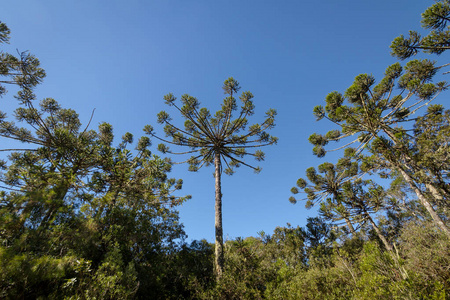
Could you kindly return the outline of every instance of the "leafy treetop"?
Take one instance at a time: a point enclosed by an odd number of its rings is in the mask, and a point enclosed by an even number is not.
[[[427,35],[423,37],[416,31],[410,31],[408,39],[402,35],[401,35],[395,39],[390,46],[392,55],[401,59],[405,59],[417,54],[419,50],[423,50],[426,53],[440,54],[449,49],[450,49],[450,29],[447,25],[450,18],[450,2],[447,0],[440,0],[425,10],[423,14],[421,23],[423,28],[431,30]]]
[[[198,171],[201,167],[211,165],[217,153],[227,166],[225,173],[230,175],[234,173],[234,169],[243,165],[247,166],[259,173],[260,169],[245,162],[244,156],[253,156],[259,161],[264,160],[265,154],[261,150],[251,151],[255,149],[264,146],[275,144],[278,139],[266,132],[275,126],[274,118],[277,112],[273,109],[269,109],[266,114],[265,119],[261,124],[254,124],[248,127],[248,118],[254,114],[253,94],[247,90],[240,95],[241,104],[239,108],[234,96],[240,89],[239,83],[231,77],[224,82],[223,89],[226,96],[219,111],[217,111],[213,117],[207,108],[200,108],[200,103],[195,97],[185,94],[181,97],[181,108],[177,103],[176,98],[171,94],[166,95],[164,99],[166,104],[177,109],[185,120],[184,128],[172,124],[172,119],[167,112],[161,111],[158,115],[158,123],[165,124],[164,131],[168,140],[157,136],[150,125],[145,126],[144,131],[167,144],[190,147],[191,151],[181,152],[172,152],[167,145],[163,144],[158,145],[158,149],[163,153],[180,154],[193,154],[186,162],[189,163],[189,171]],[[232,115],[238,111],[236,118]]]

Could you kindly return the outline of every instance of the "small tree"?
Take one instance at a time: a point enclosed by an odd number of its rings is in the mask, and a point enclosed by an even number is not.
[[[245,162],[245,156],[253,156],[259,161],[264,160],[265,154],[257,148],[274,144],[279,140],[265,131],[271,129],[275,126],[274,119],[277,112],[273,109],[269,109],[262,124],[254,124],[248,127],[248,117],[254,114],[253,94],[249,92],[243,92],[240,97],[242,104],[237,118],[233,118],[233,113],[239,110],[234,96],[240,89],[239,83],[231,77],[224,82],[223,89],[227,96],[223,101],[221,109],[212,116],[207,108],[200,108],[200,102],[195,98],[186,94],[181,97],[182,107],[178,106],[175,97],[171,94],[166,95],[164,99],[166,104],[177,109],[185,120],[184,129],[172,124],[169,114],[162,110],[158,115],[158,123],[165,124],[164,131],[167,139],[157,136],[149,124],[143,131],[167,144],[158,145],[158,149],[164,153],[179,154],[193,154],[190,158],[185,161],[189,164],[189,171],[197,171],[202,167],[214,164],[215,170],[215,262],[216,275],[219,279],[222,274],[224,264],[223,243],[222,210],[221,177],[224,162],[226,166],[225,173],[229,175],[234,174],[234,169],[242,165],[249,167],[259,173],[260,169]],[[172,152],[167,145],[168,144],[187,147],[191,150],[184,152]]]
[[[306,175],[310,183],[300,177],[297,182],[297,187],[293,187],[290,191],[294,194],[299,194],[299,188],[307,194],[305,207],[308,209],[312,207],[316,204],[320,203],[321,212],[326,219],[334,221],[345,220],[349,232],[353,234],[355,230],[352,224],[352,219],[348,210],[342,203],[342,187],[343,183],[358,175],[358,164],[355,162],[351,162],[347,159],[341,159],[336,166],[328,162],[320,165],[317,172],[315,168],[311,167],[306,170]],[[293,195],[288,200],[294,204],[298,201]]]
[[[379,227],[375,222],[371,215],[396,204],[390,202],[384,189],[371,180],[364,180],[361,178],[364,174],[360,170],[357,162],[351,162],[349,158],[344,157],[339,160],[338,164],[334,165],[327,162],[319,165],[318,172],[312,167],[307,169],[306,174],[308,181],[302,178],[298,179],[297,184],[298,188],[294,187],[290,190],[294,194],[299,194],[299,188],[307,194],[306,208],[310,208],[318,202],[320,205],[319,214],[326,220],[336,221],[345,220],[349,231],[353,234],[356,232],[351,222],[361,224],[369,223],[387,250],[392,251],[392,246],[384,236]],[[291,203],[296,203],[297,199],[292,195],[289,199]]]

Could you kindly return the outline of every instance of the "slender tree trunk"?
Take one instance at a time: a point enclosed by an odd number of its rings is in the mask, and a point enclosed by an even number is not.
[[[216,152],[214,164],[215,164],[215,267],[217,279],[218,279],[222,276],[224,267],[224,261],[223,238],[222,215],[222,204],[221,181],[221,165],[220,154]]]
[[[348,216],[343,216],[344,219],[351,234],[353,235],[355,234],[355,230]],[[340,203],[338,191],[337,193],[336,189],[333,193],[334,198],[336,201],[336,202]]]
[[[446,205],[444,198],[444,194],[446,198],[449,198],[449,194],[444,190],[439,191],[433,184],[427,183],[425,185],[430,192],[432,193],[433,197],[441,203],[441,209],[443,210],[444,214],[448,215],[448,205]]]
[[[351,234],[355,234],[355,230],[350,220],[348,219],[350,218],[344,217],[344,219],[346,222],[347,226],[349,229]]]
[[[419,199],[421,203],[426,209],[431,216],[435,224],[442,230],[446,233],[446,235],[450,237],[450,230],[445,224],[438,214],[436,212],[429,201],[427,200],[425,196],[422,192],[417,186],[412,177],[406,172],[401,164],[397,161],[389,160],[400,172],[405,180],[408,184],[414,191]],[[388,135],[395,145],[399,145],[398,144],[397,140],[391,131],[386,130],[383,131]],[[429,190],[431,186],[431,191],[434,197],[441,195],[434,188],[432,185],[428,184],[426,186]],[[406,156],[411,159],[407,153],[402,153]]]
[[[403,266],[402,267],[400,263],[399,262],[398,250],[395,254],[393,245],[389,243],[379,228],[373,220],[371,216],[366,212],[365,213],[365,214],[367,218],[376,232],[378,236],[388,251],[391,257],[394,261],[403,279],[407,279],[408,277],[407,273]]]
[[[373,220],[371,216],[366,212],[365,213],[366,217],[380,239],[388,251],[393,252],[393,249],[391,245],[384,236],[379,228]]]
[[[435,186],[429,183],[426,183],[425,185],[427,188],[432,194],[435,199],[438,200],[442,201],[443,200],[443,196],[442,195]]]
[[[410,175],[406,173],[400,165],[396,164],[395,164],[397,168],[401,173],[403,177],[408,184],[414,191],[419,199],[421,203],[426,209],[431,216],[435,224],[449,236],[450,236],[450,230],[444,223],[438,214],[437,214],[432,206],[423,194],[422,191],[417,187]]]

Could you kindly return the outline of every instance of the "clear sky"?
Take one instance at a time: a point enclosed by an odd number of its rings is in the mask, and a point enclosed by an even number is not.
[[[162,129],[156,122],[156,114],[163,109],[172,114],[175,123],[182,124],[175,112],[165,107],[162,97],[171,91],[178,98],[185,93],[195,96],[214,113],[219,107],[224,95],[221,87],[224,80],[232,76],[240,82],[243,91],[250,90],[255,96],[256,113],[250,121],[259,122],[270,107],[279,111],[273,135],[279,137],[278,145],[266,148],[266,161],[259,164],[263,170],[259,175],[241,167],[231,178],[225,175],[222,181],[224,238],[255,235],[262,230],[270,234],[275,227],[289,224],[305,226],[307,216],[315,216],[314,210],[305,210],[303,203],[289,204],[290,189],[307,168],[328,161],[333,162],[333,155],[321,160],[312,155],[312,147],[307,140],[311,133],[328,131],[330,124],[324,121],[316,123],[312,113],[313,107],[322,103],[326,95],[333,90],[344,91],[359,73],[371,73],[377,78],[381,77],[385,68],[397,60],[389,55],[389,44],[396,36],[420,29],[420,14],[434,1],[404,0],[389,1],[345,0],[302,1],[294,0],[231,0],[227,1],[217,0],[108,0],[5,0],[1,3],[0,18],[12,31],[8,52],[29,50],[38,57],[48,76],[37,90],[38,98],[53,97],[63,106],[75,109],[86,125],[94,108],[93,128],[103,121],[111,123],[118,138],[128,131],[141,137],[144,125],[151,124],[162,134]],[[182,194],[191,194],[193,198],[178,209],[189,240],[205,238],[214,241],[214,181],[212,168],[205,168],[196,173],[187,172],[187,165],[173,166],[172,176],[185,180]],[[1,99],[0,108],[15,105],[11,93]]]

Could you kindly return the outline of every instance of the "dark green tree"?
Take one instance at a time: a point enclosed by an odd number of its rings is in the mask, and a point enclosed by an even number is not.
[[[276,227],[272,235],[262,235],[261,238],[264,241],[266,250],[271,256],[271,260],[276,261],[283,261],[283,263],[291,267],[305,267],[307,258],[305,251],[305,244],[306,234],[304,228],[298,227],[300,226],[294,227],[287,223],[287,227]]]
[[[254,114],[253,94],[247,91],[242,93],[240,98],[242,105],[238,107],[235,96],[240,89],[239,83],[231,77],[224,82],[223,89],[227,96],[223,101],[221,109],[212,116],[207,108],[200,108],[200,102],[195,98],[186,94],[181,97],[181,107],[177,104],[176,99],[172,94],[168,94],[164,98],[166,104],[177,109],[185,120],[184,127],[172,125],[172,120],[168,113],[161,111],[158,115],[158,123],[165,125],[164,129],[166,139],[156,135],[150,125],[145,128],[145,132],[165,143],[159,145],[158,149],[164,153],[177,154],[192,154],[190,158],[185,161],[189,164],[189,171],[196,171],[204,166],[215,165],[215,265],[218,279],[223,272],[223,246],[222,208],[221,175],[223,167],[226,164],[225,173],[230,175],[234,173],[234,169],[243,165],[251,168],[258,172],[261,168],[252,166],[245,161],[245,156],[253,156],[259,161],[264,160],[265,154],[260,150],[255,149],[277,143],[277,138],[266,133],[275,126],[274,119],[277,112],[272,108],[266,113],[265,120],[260,124],[248,125],[248,118]],[[169,149],[168,145],[183,146],[191,149],[184,152],[173,152]],[[237,116],[232,115],[237,111]]]
[[[39,61],[29,54],[20,54],[19,58],[3,53],[0,60],[2,96],[8,85],[19,90],[16,97],[18,103],[12,118],[5,113],[0,113],[0,136],[4,144],[13,142],[21,146],[0,150],[6,154],[0,164],[0,299],[70,298],[125,299],[143,295],[155,298],[167,298],[160,278],[168,275],[165,268],[171,253],[177,250],[177,239],[185,237],[177,214],[173,208],[186,199],[171,194],[181,188],[182,181],[167,177],[172,165],[168,162],[150,153],[150,139],[145,136],[138,140],[135,149],[129,149],[133,142],[133,135],[127,132],[118,146],[112,146],[114,138],[112,127],[109,123],[101,123],[95,131],[81,125],[77,112],[62,107],[53,99],[47,98],[37,103],[33,88],[41,81],[45,74],[39,66]],[[4,23],[0,23],[0,42],[8,41],[9,31]]]
[[[447,25],[450,20],[450,1],[446,0],[440,0],[425,10],[422,14],[422,27],[431,31],[424,37],[416,31],[410,31],[408,39],[402,35],[393,40],[391,45],[392,55],[402,59],[408,58],[418,53],[418,51],[423,51],[426,53],[440,54],[449,49],[450,49],[450,29]]]
[[[11,297],[36,297],[46,295],[85,295],[105,299],[131,297],[137,293],[157,295],[162,287],[158,286],[158,278],[164,274],[164,258],[177,247],[175,240],[184,235],[176,212],[172,209],[186,198],[173,197],[171,193],[181,188],[182,181],[167,177],[172,165],[156,156],[151,156],[148,137],[140,138],[134,151],[127,150],[133,139],[132,134],[126,133],[118,147],[111,146],[113,139],[112,126],[106,123],[100,124],[98,131],[82,129],[75,111],[60,108],[54,100],[46,99],[40,103],[39,109],[19,107],[16,111],[17,120],[35,128],[35,132],[29,132],[25,141],[31,149],[11,152],[9,161],[4,163],[4,170],[0,175],[4,188],[0,205],[0,220],[1,258],[4,277],[0,278],[1,290]],[[7,137],[19,139],[25,128],[13,125]],[[80,266],[75,261],[83,262]],[[73,283],[65,282],[73,279]]]

